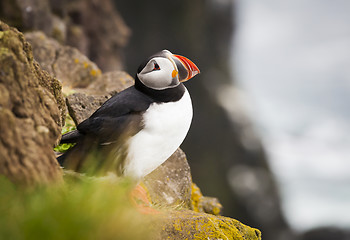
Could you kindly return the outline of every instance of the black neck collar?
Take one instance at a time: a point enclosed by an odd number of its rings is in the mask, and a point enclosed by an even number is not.
[[[161,90],[157,90],[150,88],[146,86],[139,80],[137,75],[136,74],[135,81],[135,88],[150,97],[156,102],[173,102],[177,101],[181,99],[185,92],[185,88],[183,84],[181,82],[177,87]]]

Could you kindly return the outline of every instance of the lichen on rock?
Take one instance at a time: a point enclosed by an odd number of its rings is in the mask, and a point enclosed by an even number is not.
[[[202,212],[211,214],[216,215],[220,215],[222,211],[223,206],[222,206],[217,198],[203,196],[199,187],[194,183],[192,183],[191,200],[191,209],[196,212]]]
[[[161,218],[163,221],[163,227],[156,239],[177,239],[200,240],[204,239],[213,240],[221,239],[244,240],[261,240],[261,232],[257,229],[245,225],[234,219],[225,217],[202,213],[198,213],[186,210],[187,211],[170,211]]]
[[[72,47],[62,45],[54,39],[47,37],[43,32],[38,31],[25,34],[26,39],[30,42],[33,47],[33,53],[35,60],[39,62],[40,66],[56,78],[62,83],[64,92],[67,96],[67,104],[69,112],[76,124],[78,124],[89,116],[101,105],[109,98],[116,93],[132,85],[134,81],[130,75],[122,71],[115,71],[102,74],[100,69],[97,66],[78,50]]]
[[[63,86],[72,88],[77,87],[86,87],[100,76],[101,71],[96,64],[92,62],[78,50],[68,46],[64,46],[55,40],[46,36],[43,32],[38,31],[36,32],[30,32],[25,34],[26,39],[28,40],[33,47],[33,53],[34,57],[39,63],[43,69],[47,71],[61,82]]]

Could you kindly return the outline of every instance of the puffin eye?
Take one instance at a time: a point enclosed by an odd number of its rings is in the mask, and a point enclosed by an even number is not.
[[[154,63],[154,69],[152,70],[160,70],[160,69],[159,65],[155,62]]]

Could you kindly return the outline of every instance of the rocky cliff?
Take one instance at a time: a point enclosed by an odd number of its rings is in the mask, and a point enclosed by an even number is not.
[[[0,21],[0,134],[0,174],[6,175],[13,181],[23,183],[27,185],[40,182],[49,182],[61,179],[62,173],[55,159],[55,155],[52,151],[52,147],[57,141],[60,135],[66,108],[63,99],[61,91],[61,85],[59,81],[41,69],[39,65],[33,58],[31,47],[24,39],[24,35]]]

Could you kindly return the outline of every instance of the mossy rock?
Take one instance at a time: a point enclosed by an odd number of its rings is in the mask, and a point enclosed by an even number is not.
[[[168,212],[164,218],[165,223],[163,226],[159,236],[157,236],[157,239],[183,239],[194,240],[205,239],[210,240],[219,239],[242,240],[261,240],[261,232],[257,229],[245,225],[236,220],[231,218],[203,213],[197,213],[193,211],[189,211],[174,211]]]
[[[42,70],[38,64],[34,61],[31,49],[31,45],[25,40],[23,34],[12,28],[0,21],[0,132],[0,174],[5,175],[14,182],[26,185],[32,185],[35,183],[45,183],[62,180],[62,174],[53,152],[52,147],[60,136],[61,128],[63,124],[63,114],[66,110],[61,92],[61,84],[46,72]]]
[[[194,183],[192,183],[191,188],[191,209],[196,212],[200,212],[209,213],[215,215],[220,215],[221,212],[223,207],[217,198],[213,197],[209,197],[203,196],[199,187]]]

